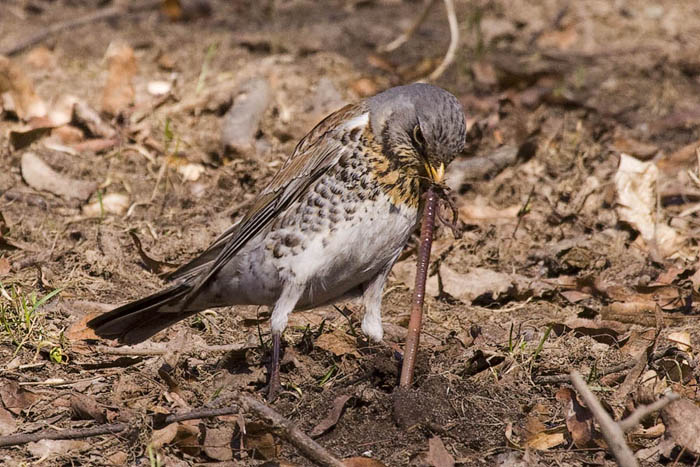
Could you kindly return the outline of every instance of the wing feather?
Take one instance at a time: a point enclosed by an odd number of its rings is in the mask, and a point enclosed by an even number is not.
[[[262,191],[245,217],[237,224],[228,229],[206,250],[202,254],[173,273],[170,278],[194,283],[183,302],[183,309],[191,302],[202,287],[249,241],[262,231],[292,203],[296,200],[321,176],[338,161],[344,151],[348,150],[342,142],[342,132],[347,131],[345,123],[350,121],[354,126],[366,122],[366,108],[361,104],[346,106],[327,117],[299,142],[292,154],[286,161],[267,187]]]

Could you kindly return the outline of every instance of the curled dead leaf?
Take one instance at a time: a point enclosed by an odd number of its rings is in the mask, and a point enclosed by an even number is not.
[[[24,121],[28,121],[33,118],[46,116],[47,112],[47,107],[43,100],[36,94],[33,84],[21,68],[5,56],[0,55],[0,94],[9,93],[15,112],[20,119]]]
[[[108,65],[108,75],[106,83],[103,89],[102,100],[102,111],[110,115],[117,115],[125,110],[133,104],[135,95],[132,80],[137,71],[137,64],[133,49],[129,45],[119,41],[115,41],[110,44],[105,55]]]
[[[22,176],[27,184],[36,190],[49,192],[65,198],[72,198],[86,201],[97,188],[97,182],[77,180],[67,177],[55,171],[36,154],[32,152],[27,152],[22,155],[21,162],[21,168]]]
[[[85,216],[90,217],[101,217],[106,214],[110,214],[121,215],[125,214],[129,206],[129,198],[127,195],[118,193],[110,193],[97,200],[82,207],[82,211]]]

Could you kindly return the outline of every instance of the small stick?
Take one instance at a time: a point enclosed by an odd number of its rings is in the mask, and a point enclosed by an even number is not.
[[[680,398],[679,394],[671,392],[660,399],[648,405],[641,405],[636,408],[635,411],[622,420],[617,423],[623,431],[628,431],[640,423],[641,419],[650,414],[663,408],[670,403]]]
[[[95,349],[97,352],[108,355],[125,356],[155,356],[170,355],[175,351],[171,348],[134,348],[130,346],[112,347],[102,345],[98,345]],[[239,344],[210,345],[206,345],[199,347],[195,347],[195,351],[202,353],[210,353],[236,351],[244,349],[246,345],[238,343]]]
[[[446,10],[450,29],[450,44],[441,64],[429,75],[429,80],[434,81],[438,79],[441,76],[454,60],[459,40],[459,29],[455,11],[454,0],[444,0]]]
[[[138,4],[125,7],[121,6],[110,7],[103,10],[63,22],[53,24],[43,29],[39,32],[1,51],[0,55],[10,56],[15,55],[45,40],[46,38],[66,30],[74,29],[83,25],[100,21],[109,20],[124,15],[157,8],[162,2],[159,0],[149,0],[141,4]]]
[[[0,437],[0,447],[4,447],[25,444],[38,441],[45,439],[57,440],[78,439],[106,434],[118,433],[127,429],[129,425],[125,423],[116,423],[114,424],[105,424],[83,429],[49,430],[44,430],[34,433],[23,433],[5,436]]]
[[[400,379],[400,387],[406,388],[411,386],[413,379],[416,358],[420,337],[421,324],[427,274],[430,256],[438,198],[432,186],[426,193],[426,198],[422,222],[421,235],[421,241],[418,252],[416,277],[410,318],[404,353],[404,357]]]
[[[391,52],[397,49],[406,43],[424,21],[432,7],[436,2],[436,0],[428,0],[421,13],[407,30],[388,44],[378,47],[378,52]]]
[[[112,424],[103,424],[96,426],[82,429],[48,430],[44,430],[34,433],[23,433],[5,436],[0,437],[0,447],[4,447],[29,443],[46,439],[56,440],[79,439],[107,434],[115,434],[124,431],[129,427],[129,423],[114,423]],[[236,414],[240,412],[239,406],[229,406],[220,408],[203,408],[197,409],[184,413],[170,414],[166,416],[157,413],[153,418],[155,426],[164,426],[173,423],[186,420],[215,417],[223,415]]]
[[[344,465],[341,461],[332,455],[323,447],[300,430],[291,420],[287,419],[271,408],[263,403],[247,395],[240,395],[238,399],[244,408],[259,418],[264,420],[273,425],[276,430],[278,435],[286,440],[303,453],[305,457],[321,466],[328,467],[343,467]]]

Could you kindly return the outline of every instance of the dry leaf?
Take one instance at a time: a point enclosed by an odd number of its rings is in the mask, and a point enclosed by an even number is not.
[[[159,96],[164,95],[170,92],[172,88],[171,83],[166,81],[152,81],[148,83],[147,88],[148,93],[155,96]]]
[[[17,431],[17,422],[9,411],[0,406],[0,436],[4,436],[8,435]]]
[[[233,104],[223,117],[221,125],[221,142],[225,148],[239,154],[251,153],[260,122],[271,98],[270,86],[266,79],[257,77],[243,83],[238,94],[235,98]]]
[[[328,413],[325,418],[318,423],[309,434],[309,436],[314,437],[320,436],[335,426],[341,416],[346,403],[352,397],[348,395],[341,395],[336,397],[333,403],[332,409]]]
[[[34,456],[41,459],[47,458],[50,456],[56,457],[65,455],[72,451],[82,451],[90,448],[94,445],[86,441],[80,440],[51,440],[46,439],[27,444],[27,450]]]
[[[565,414],[567,428],[575,445],[579,448],[589,447],[594,437],[594,417],[590,410],[580,404],[574,392],[568,388],[562,388],[556,394],[556,399],[562,404]]]
[[[151,437],[150,445],[155,449],[161,448],[163,446],[169,444],[174,440],[176,435],[177,435],[178,425],[177,423],[172,423],[159,430],[153,430]]]
[[[6,275],[11,271],[11,267],[9,261],[6,257],[0,257],[0,277]]]
[[[95,138],[76,143],[71,146],[76,152],[81,153],[94,153],[96,154],[108,150],[112,148],[116,145],[118,141],[114,138]]]
[[[551,433],[541,432],[536,435],[532,438],[527,441],[526,446],[533,449],[538,450],[544,451],[560,445],[565,443],[566,441],[563,433]]]
[[[331,332],[327,332],[318,337],[314,343],[315,346],[332,353],[337,356],[341,356],[349,354],[359,357],[357,346],[355,339],[336,327]]]
[[[0,55],[0,95],[4,93],[8,92],[12,100],[14,111],[21,120],[28,121],[33,118],[46,116],[47,112],[47,107],[43,100],[36,94],[32,83],[22,70],[7,57]]]
[[[108,139],[114,139],[117,134],[115,129],[104,121],[100,116],[98,112],[89,106],[84,102],[76,99],[76,100],[72,105],[72,117],[71,122],[78,126],[87,128],[90,133],[90,136]]]
[[[15,415],[19,415],[22,411],[26,409],[42,398],[40,395],[21,387],[17,382],[6,379],[0,387],[0,398],[5,408]]]
[[[27,65],[40,69],[46,69],[55,68],[56,64],[56,58],[52,51],[43,45],[39,45],[28,52],[24,60]]]
[[[177,170],[179,174],[183,177],[183,181],[195,181],[200,178],[201,174],[205,172],[205,169],[203,165],[198,163],[188,163],[184,164],[177,165]]]
[[[403,283],[407,287],[411,289],[415,286],[416,266],[415,261],[411,260],[405,260],[397,263],[393,266],[391,273],[396,281]],[[430,296],[439,296],[439,287],[438,276],[435,274],[428,277],[426,283],[426,294]]]
[[[700,455],[700,408],[692,401],[686,398],[682,398],[669,404],[661,410],[661,414],[663,422],[666,427],[665,437],[671,439],[680,447],[694,456]]]
[[[80,396],[72,395],[70,399],[70,405],[74,418],[84,420],[94,420],[100,423],[107,423],[106,411],[93,397],[82,393]]]
[[[271,433],[260,433],[252,434],[250,429],[252,424],[248,424],[249,433],[243,437],[244,439],[243,443],[246,449],[254,451],[254,457],[261,458],[266,460],[276,458],[279,450]]]
[[[132,84],[132,80],[137,71],[137,64],[133,49],[128,45],[118,41],[110,43],[105,56],[108,63],[108,74],[107,81],[104,87],[102,97],[102,111],[110,115],[117,115],[125,110],[134,103],[134,89]]]
[[[677,332],[672,332],[667,335],[667,339],[672,342],[677,349],[683,352],[691,352],[692,348],[690,332],[686,331],[675,331]]]
[[[443,442],[439,436],[435,436],[430,438],[428,443],[429,447],[427,458],[429,465],[433,467],[454,467],[455,463],[455,459],[447,450]]]
[[[231,446],[233,435],[233,429],[226,427],[221,428],[207,428],[206,430],[203,448],[204,453],[209,457],[218,461],[228,461],[232,459],[233,453]]]
[[[490,295],[494,300],[514,289],[513,279],[510,275],[483,268],[471,268],[467,274],[458,273],[444,263],[440,265],[439,273],[443,291],[453,297],[465,303],[470,303],[477,298],[486,295]]]
[[[657,250],[662,257],[666,257],[678,251],[685,239],[676,230],[664,223],[659,214],[657,207],[657,192],[658,168],[653,162],[642,162],[624,153],[620,157],[620,163],[615,178],[619,204],[617,211],[621,219],[627,222],[640,232],[643,239],[652,250]]]
[[[52,130],[51,126],[30,127],[25,126],[20,129],[11,130],[9,136],[13,150],[18,151],[30,145],[34,142],[49,134]]]
[[[110,193],[87,205],[83,206],[82,211],[85,216],[90,217],[101,217],[106,214],[110,214],[121,215],[125,214],[129,206],[129,198],[127,195],[118,193]]]
[[[67,177],[55,171],[49,166],[37,155],[31,152],[25,152],[21,159],[21,168],[22,176],[27,184],[36,190],[49,192],[65,198],[72,198],[82,200],[88,199],[98,186],[96,182],[78,180]]]

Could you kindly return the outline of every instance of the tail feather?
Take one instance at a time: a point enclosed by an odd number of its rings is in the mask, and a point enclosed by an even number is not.
[[[182,283],[136,301],[125,304],[99,316],[88,322],[87,326],[93,329],[98,336],[111,339],[118,339],[120,343],[135,344],[144,341],[158,332],[179,321],[195,314],[199,311],[179,310],[178,303],[189,292],[190,286]]]

